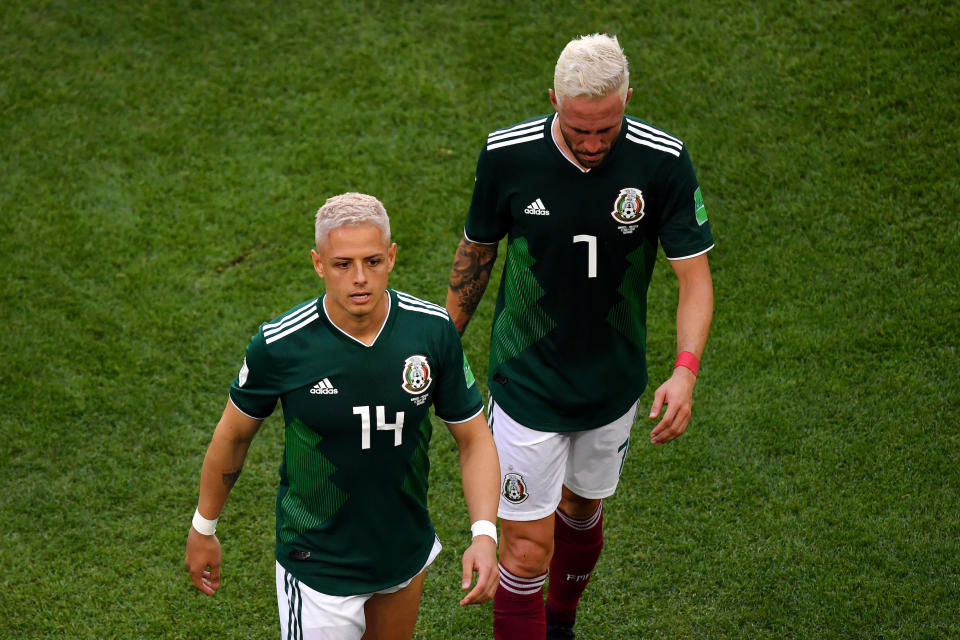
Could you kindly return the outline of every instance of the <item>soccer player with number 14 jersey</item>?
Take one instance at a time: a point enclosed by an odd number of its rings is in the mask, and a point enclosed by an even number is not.
[[[499,468],[493,440],[483,415],[482,401],[456,331],[444,308],[386,287],[397,253],[383,205],[371,195],[348,193],[328,199],[316,215],[316,250],[311,252],[315,271],[325,283],[325,294],[299,305],[262,326],[252,338],[203,462],[198,505],[187,541],[185,563],[194,586],[211,596],[220,585],[221,548],[214,529],[230,490],[239,475],[251,440],[279,401],[283,408],[285,440],[276,505],[276,583],[282,638],[407,640],[413,635],[426,570],[441,549],[427,509],[431,405],[452,434],[459,449],[464,494],[472,524],[473,542],[463,554],[462,606],[490,600],[498,584],[495,521]]]

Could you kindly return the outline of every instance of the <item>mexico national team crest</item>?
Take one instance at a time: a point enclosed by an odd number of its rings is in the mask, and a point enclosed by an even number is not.
[[[405,359],[402,375],[403,380],[402,385],[403,390],[412,395],[418,395],[424,393],[428,388],[432,381],[430,367],[426,357],[422,355],[412,355]]]
[[[644,208],[645,204],[641,190],[634,188],[625,188],[621,189],[615,201],[613,211],[611,211],[611,215],[618,223],[626,225],[631,225],[640,221],[643,217],[645,213]]]
[[[527,491],[525,482],[521,475],[516,473],[508,473],[504,475],[502,493],[505,499],[511,503],[518,504],[523,502],[529,497]]]

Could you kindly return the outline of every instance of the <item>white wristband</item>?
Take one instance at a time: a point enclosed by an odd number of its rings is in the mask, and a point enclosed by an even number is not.
[[[495,525],[493,522],[486,520],[478,520],[471,525],[471,531],[474,538],[480,535],[486,535],[493,539],[494,543],[497,543],[497,530]]]
[[[203,535],[213,535],[216,530],[216,525],[219,518],[211,520],[204,518],[200,513],[198,508],[193,517],[192,526],[197,532]]]

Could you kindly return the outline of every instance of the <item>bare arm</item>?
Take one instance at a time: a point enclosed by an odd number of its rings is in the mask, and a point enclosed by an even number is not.
[[[218,519],[230,491],[239,477],[249,447],[262,422],[243,414],[229,400],[215,430],[203,461],[198,509],[203,518]],[[191,526],[186,544],[185,565],[195,587],[209,595],[213,595],[220,583],[221,547],[216,535],[203,535]]]
[[[489,245],[474,243],[462,238],[456,251],[450,277],[450,282],[446,302],[446,308],[459,333],[463,334],[479,303],[489,282],[490,274],[497,255],[497,245]]]
[[[482,412],[467,422],[447,425],[458,445],[464,494],[471,522],[486,520],[495,523],[499,498],[499,482],[500,474],[498,457],[492,435]],[[461,605],[480,603],[492,599],[499,581],[497,565],[496,542],[486,535],[478,535],[463,555],[463,572],[462,589],[469,589],[473,572],[477,573],[477,585],[460,601]]]
[[[678,279],[679,297],[677,312],[677,352],[689,351],[699,359],[702,355],[708,335],[713,313],[713,289],[712,280],[706,253],[691,259],[670,261]],[[668,442],[676,438],[686,430],[692,411],[692,393],[697,378],[692,371],[682,366],[675,368],[672,376],[657,389],[649,416],[652,420],[659,416],[664,405],[668,407],[662,419],[651,432],[651,443],[658,444]]]

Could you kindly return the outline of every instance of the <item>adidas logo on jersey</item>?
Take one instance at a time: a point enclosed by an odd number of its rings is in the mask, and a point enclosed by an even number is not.
[[[550,211],[547,209],[539,197],[534,202],[530,203],[524,210],[524,213],[531,215],[541,215],[545,216],[550,215]]]
[[[310,394],[321,395],[333,395],[339,393],[338,389],[334,387],[327,377],[316,383],[310,390]]]

